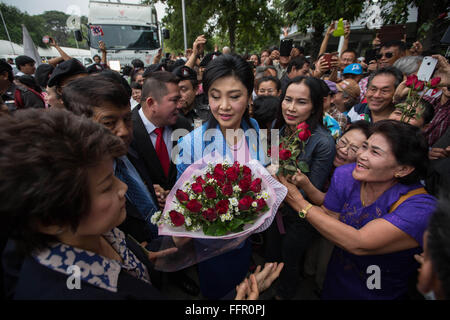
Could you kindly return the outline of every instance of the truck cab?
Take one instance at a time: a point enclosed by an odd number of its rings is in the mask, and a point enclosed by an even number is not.
[[[106,45],[108,61],[119,61],[121,66],[130,65],[133,59],[141,59],[145,65],[150,65],[160,46],[160,42],[156,8],[152,5],[131,4],[96,1],[89,1],[88,28],[88,41],[91,51],[92,56],[97,54],[101,55],[98,44],[101,39]]]

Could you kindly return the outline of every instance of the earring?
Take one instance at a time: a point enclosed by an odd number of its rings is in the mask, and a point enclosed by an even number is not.
[[[395,176],[394,177],[398,179],[399,178],[401,178],[401,175],[397,173],[393,175]]]

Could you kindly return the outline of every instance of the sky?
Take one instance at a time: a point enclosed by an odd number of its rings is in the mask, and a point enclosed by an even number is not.
[[[87,16],[88,14],[88,6],[89,0],[23,0],[0,0],[0,2],[10,5],[16,6],[20,11],[25,12],[31,15],[35,15],[43,13],[45,11],[55,10],[60,11],[68,13],[67,10],[74,6],[77,6],[81,12],[81,14]],[[155,6],[157,10],[158,18],[159,22],[165,14],[165,9],[166,5],[164,5],[158,1]],[[122,3],[132,3],[136,4],[141,2],[138,0],[121,0]]]

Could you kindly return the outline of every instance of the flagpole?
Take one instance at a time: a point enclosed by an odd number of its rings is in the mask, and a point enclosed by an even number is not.
[[[13,54],[15,55],[15,51],[10,37],[5,21],[1,10],[0,11],[0,15],[2,19],[7,35],[12,49]]]

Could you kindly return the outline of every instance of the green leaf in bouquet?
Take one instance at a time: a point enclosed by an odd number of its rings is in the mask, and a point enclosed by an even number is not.
[[[296,172],[296,167],[292,165],[286,165],[284,168],[289,171],[292,172],[296,173],[294,172]]]
[[[298,161],[298,163],[297,164],[299,169],[300,169],[302,173],[308,173],[310,172],[309,168],[309,164],[308,166],[307,162],[303,161]]]
[[[300,154],[301,150],[296,148],[292,153],[292,157],[297,158]]]

